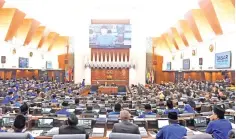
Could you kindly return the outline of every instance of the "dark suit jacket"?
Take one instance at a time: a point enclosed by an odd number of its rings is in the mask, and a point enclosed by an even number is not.
[[[122,121],[122,122],[114,124],[112,131],[112,132],[121,133],[138,134],[140,134],[139,128],[138,126],[134,124],[129,122],[130,121]]]
[[[61,126],[59,129],[59,134],[86,134],[86,139],[90,138],[89,137],[89,136],[86,132],[84,127],[71,126],[65,125],[67,126]]]

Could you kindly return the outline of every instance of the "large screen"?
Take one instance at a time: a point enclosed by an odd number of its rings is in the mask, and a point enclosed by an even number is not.
[[[19,57],[19,68],[28,68],[29,66],[29,62],[28,58],[25,58]]]
[[[215,56],[215,68],[218,69],[230,68],[231,66],[231,51],[226,51],[228,52],[216,53]]]
[[[91,24],[89,28],[89,40],[90,48],[130,48],[131,46],[131,25],[129,24]]]
[[[189,70],[190,68],[190,59],[184,59],[183,62],[183,69],[185,70]]]

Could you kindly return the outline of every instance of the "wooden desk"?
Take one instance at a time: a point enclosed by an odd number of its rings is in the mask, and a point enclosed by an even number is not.
[[[52,139],[52,137],[44,136],[37,136],[39,137],[35,137],[35,139]],[[89,137],[89,139],[109,139],[109,137]],[[148,137],[144,138],[141,139],[155,139],[149,135],[149,131],[148,133]]]
[[[52,139],[52,137],[42,136],[37,136],[39,137],[35,137],[35,139]],[[89,137],[89,139],[110,139],[107,137]],[[146,138],[141,138],[144,139],[154,139],[154,138],[150,136]]]
[[[35,139],[52,139],[52,137],[42,136],[37,136],[39,137],[35,137]],[[89,137],[89,139],[109,139],[109,137]],[[155,139],[150,136],[146,138],[141,138],[144,139]]]
[[[101,86],[101,88],[100,86],[98,90],[99,94],[106,94],[110,95],[113,94],[117,94],[118,92],[118,87],[106,86]]]

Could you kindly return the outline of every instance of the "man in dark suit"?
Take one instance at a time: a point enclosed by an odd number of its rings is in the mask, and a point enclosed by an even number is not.
[[[120,112],[120,116],[121,122],[119,123],[114,124],[112,131],[112,132],[121,133],[137,134],[140,134],[139,127],[136,125],[130,122],[129,121],[131,114],[126,110],[124,110]]]
[[[78,119],[75,114],[70,114],[70,116],[68,118],[68,125],[61,126],[59,129],[59,134],[86,134],[86,139],[90,138],[88,137],[90,136],[86,133],[85,128],[81,126],[77,126],[78,122]]]

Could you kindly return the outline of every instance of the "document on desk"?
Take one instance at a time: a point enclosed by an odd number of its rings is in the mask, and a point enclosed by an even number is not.
[[[204,134],[202,132],[198,131],[193,131],[193,134],[195,135]]]
[[[36,137],[40,136],[40,134],[44,131],[42,130],[32,130],[34,131],[29,132],[31,131],[27,131],[24,133],[29,133],[30,134],[34,137]]]
[[[156,137],[157,134],[155,132],[151,131],[150,133],[149,131],[149,135],[153,138],[157,138]]]
[[[231,123],[232,128],[235,129],[235,124],[233,123]]]
[[[193,130],[192,130],[187,127],[185,127],[187,130],[187,134],[188,136],[193,135],[194,135]]]
[[[146,129],[143,127],[139,127],[139,132],[140,130],[141,137],[148,137],[148,135]]]
[[[46,135],[49,136],[51,136],[59,134],[59,127],[53,127],[52,129],[48,131]]]
[[[226,109],[225,112],[227,112],[234,113],[235,111],[231,109]]]
[[[106,136],[106,137],[110,137],[109,136],[112,131],[107,131]]]
[[[104,128],[93,128],[92,137],[103,137],[104,135]]]
[[[185,127],[187,131],[193,131],[187,127]]]

